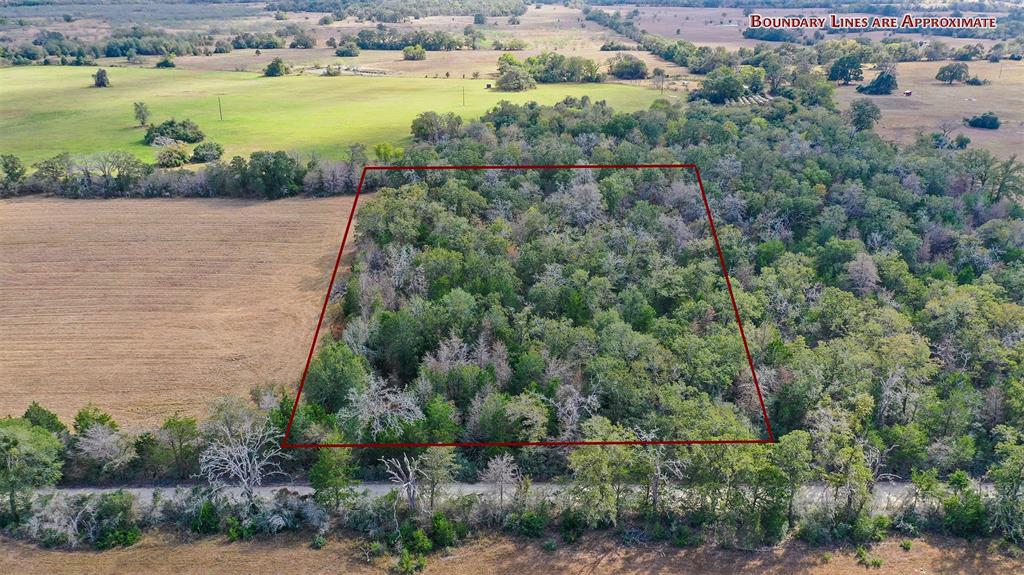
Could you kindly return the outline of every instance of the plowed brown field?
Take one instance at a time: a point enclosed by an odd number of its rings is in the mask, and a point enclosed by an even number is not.
[[[224,394],[243,395],[256,384],[294,382],[300,374],[352,198],[292,199],[270,202],[213,199],[75,200],[33,197],[0,202],[0,415],[19,415],[33,399],[67,420],[88,401],[99,405],[127,426],[152,425],[176,411],[199,415],[210,400]]]

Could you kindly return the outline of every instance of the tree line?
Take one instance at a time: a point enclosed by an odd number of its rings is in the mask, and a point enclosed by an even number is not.
[[[309,12],[330,12],[335,19],[350,17],[385,23],[397,23],[429,16],[453,15],[518,16],[524,13],[530,3],[519,0],[353,0],[280,0],[275,2],[268,3],[266,9],[270,11]]]

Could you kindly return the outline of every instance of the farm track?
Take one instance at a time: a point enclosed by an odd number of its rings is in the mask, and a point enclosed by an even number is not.
[[[300,374],[351,198],[295,199],[267,202],[215,199],[135,200],[68,200],[39,197],[0,201],[0,391],[4,398],[0,415],[19,415],[31,401],[38,401],[66,420],[89,401],[99,405],[128,427],[157,424],[175,411],[198,415],[209,401],[224,394],[243,395],[256,384],[294,382]]]

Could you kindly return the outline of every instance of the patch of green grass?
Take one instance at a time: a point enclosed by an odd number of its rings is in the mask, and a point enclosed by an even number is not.
[[[76,155],[115,150],[128,151],[147,161],[152,161],[156,152],[142,143],[144,128],[134,125],[132,102],[145,101],[152,112],[151,122],[189,118],[198,123],[208,140],[224,144],[226,157],[258,150],[286,150],[341,157],[350,144],[408,143],[410,122],[423,111],[456,112],[468,119],[477,117],[502,100],[551,104],[569,96],[606,100],[619,112],[645,108],[660,95],[655,91],[619,84],[566,84],[544,85],[525,93],[505,93],[485,89],[488,80],[443,80],[407,77],[323,77],[305,76],[266,78],[250,73],[163,69],[109,68],[111,88],[92,88],[93,67],[31,67],[0,68],[0,150],[20,156],[27,165],[66,151]],[[224,121],[219,120],[218,95],[223,105]]]

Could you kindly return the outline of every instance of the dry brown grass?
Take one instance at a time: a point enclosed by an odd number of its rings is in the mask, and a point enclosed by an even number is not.
[[[201,199],[80,201],[37,197],[0,201],[0,393],[5,397],[0,415],[19,415],[33,399],[67,420],[87,402],[94,402],[128,425],[154,425],[177,410],[198,415],[210,400],[224,394],[244,395],[251,387],[266,383],[293,383],[301,373],[345,220],[351,208],[351,198],[292,199],[270,202]]]
[[[404,61],[401,51],[365,50],[356,58],[339,58],[326,45],[327,38],[356,34],[360,30],[375,27],[374,22],[358,22],[352,18],[325,26],[317,25],[320,14],[313,14],[307,21],[306,16],[289,15],[288,22],[275,22],[279,27],[289,22],[296,22],[311,29],[318,40],[318,48],[306,50],[262,50],[260,55],[249,49],[210,56],[185,56],[175,59],[180,68],[231,71],[238,70],[259,71],[274,58],[279,57],[292,64],[303,66],[315,64],[341,64],[412,76],[444,76],[446,72],[457,78],[470,77],[475,72],[485,75],[497,71],[497,58],[504,53],[490,49],[429,52],[424,61]],[[516,25],[509,24],[507,17],[491,18],[485,26],[477,26],[486,37],[485,46],[490,40],[518,38],[527,42],[528,49],[513,53],[519,60],[548,50],[568,56],[583,56],[602,64],[617,53],[600,51],[600,45],[612,39],[629,44],[633,42],[608,29],[586,20],[580,10],[563,6],[545,5],[540,10],[531,6]],[[401,30],[439,30],[461,35],[466,25],[472,24],[472,16],[436,16],[390,25]],[[631,52],[646,62],[649,67],[663,67],[669,74],[684,73],[684,69],[662,60],[646,52]],[[112,61],[118,64],[124,64],[124,58]],[[155,58],[149,58],[149,67],[155,62]]]
[[[217,574],[230,575],[278,574],[287,575],[326,574],[376,575],[387,573],[384,560],[379,560],[379,565],[367,564],[355,540],[330,537],[326,546],[318,551],[310,548],[311,535],[302,534],[284,534],[252,541],[229,543],[223,538],[208,538],[189,542],[171,534],[151,533],[144,536],[140,543],[130,548],[96,552],[88,550],[47,550],[4,538],[0,540],[0,572],[25,575],[62,574],[132,574],[165,575]]]
[[[862,575],[867,569],[857,563],[853,550],[848,548],[833,550],[827,563],[823,560],[826,550],[812,549],[801,543],[792,541],[780,547],[753,553],[707,547],[681,549],[660,544],[626,547],[606,537],[590,536],[576,544],[559,547],[555,552],[544,552],[538,543],[517,541],[504,538],[482,540],[455,550],[453,557],[433,561],[425,572],[429,575],[477,575],[482,572],[539,575],[555,573],[598,575],[718,575],[724,573],[740,575]],[[1020,574],[1024,568],[1024,561],[1010,559],[999,555],[990,542],[976,542],[936,537],[916,539],[910,552],[903,551],[895,538],[872,547],[871,554],[884,560],[883,567],[869,571],[878,574],[904,575],[914,573],[930,574],[999,575]]]
[[[711,548],[679,549],[659,544],[625,547],[606,537],[592,536],[572,545],[561,545],[553,552],[544,552],[537,541],[516,540],[505,537],[487,537],[453,549],[450,555],[432,554],[425,575],[472,575],[491,574],[543,575],[558,574],[617,575],[717,575],[725,572],[740,575],[797,574],[820,575],[861,575],[868,572],[883,575],[929,574],[954,575],[1009,575],[1024,572],[1024,561],[1002,556],[989,541],[968,542],[940,537],[916,538],[910,551],[901,549],[896,538],[872,547],[871,554],[882,559],[882,567],[869,569],[857,563],[854,553],[850,548],[827,551],[792,542],[781,547],[754,553]],[[385,574],[392,560],[383,558],[367,565],[355,540],[332,536],[322,550],[310,549],[308,535],[286,534],[263,540],[229,544],[218,538],[185,543],[176,537],[157,533],[146,535],[138,546],[103,552],[46,550],[6,539],[0,540],[0,571],[26,575],[100,573],[145,573],[155,575],[179,575],[196,573],[251,574],[289,574],[308,573]]]
[[[942,123],[960,124],[963,118],[989,111],[995,112],[1003,123],[997,131],[960,126],[953,133],[963,133],[972,139],[971,146],[987,149],[1003,157],[1022,153],[1024,145],[1024,62],[1004,61],[1000,63],[980,62],[968,62],[970,73],[991,81],[991,85],[971,86],[962,84],[948,85],[934,79],[938,69],[949,62],[911,62],[898,64],[897,73],[900,93],[887,96],[870,96],[882,111],[882,117],[875,129],[882,135],[905,143],[913,141],[917,133],[930,133],[938,130]],[[842,108],[847,109],[851,100],[865,96],[856,92],[853,86],[838,88],[836,94]],[[865,69],[865,79],[870,80],[876,72]],[[914,93],[909,98],[902,95],[902,90],[910,90]]]

